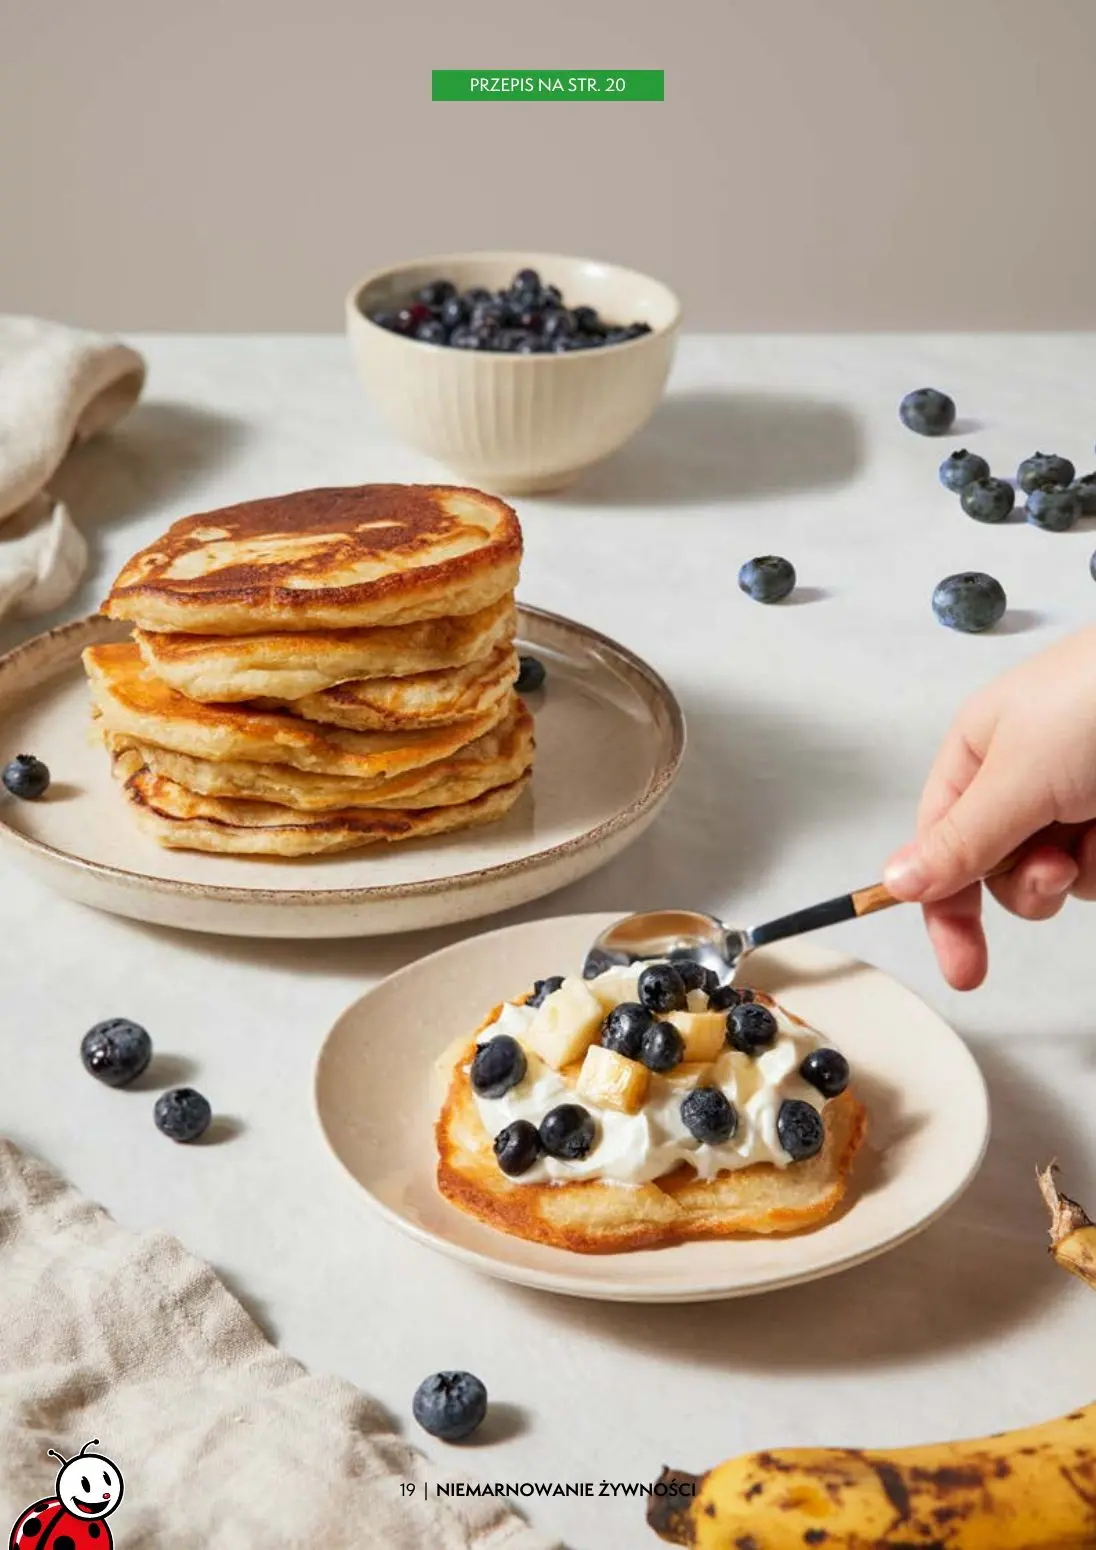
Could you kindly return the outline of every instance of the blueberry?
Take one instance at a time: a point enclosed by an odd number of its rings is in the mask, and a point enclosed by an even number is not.
[[[825,1135],[823,1122],[817,1110],[809,1103],[796,1099],[786,1099],[781,1104],[777,1118],[777,1134],[783,1149],[796,1161],[807,1160],[820,1152],[824,1143]]]
[[[544,305],[549,308],[562,308],[562,295],[560,289],[552,283],[542,287],[542,297]]]
[[[989,629],[999,621],[1006,611],[1007,599],[1001,584],[994,578],[984,573],[966,572],[950,576],[941,581],[934,590],[932,601],[933,612],[940,624],[967,633],[976,633]]]
[[[49,770],[42,761],[31,755],[19,754],[5,766],[0,776],[0,780],[7,791],[16,798],[33,801],[41,798],[49,787],[51,778]]]
[[[552,1109],[543,1117],[539,1129],[540,1144],[547,1154],[558,1159],[576,1161],[585,1158],[593,1146],[596,1135],[595,1121],[588,1111],[580,1105],[566,1102]]]
[[[678,1029],[666,1021],[656,1021],[642,1037],[639,1060],[652,1071],[663,1073],[675,1068],[684,1059],[684,1041]]]
[[[643,321],[639,321],[627,326],[626,333],[627,338],[631,339],[642,337],[652,332],[651,324]]]
[[[468,303],[464,298],[455,295],[448,298],[441,306],[440,315],[441,322],[447,327],[451,329],[459,326],[467,320],[469,313]]]
[[[437,345],[444,345],[447,341],[447,331],[443,323],[437,319],[432,318],[421,324],[416,328],[414,336],[417,341]]]
[[[670,954],[670,961],[681,977],[687,993],[696,990],[702,990],[709,995],[719,987],[718,976],[710,969],[688,956],[687,950],[679,950]]]
[[[640,1059],[643,1038],[654,1022],[651,1011],[638,1003],[622,1002],[611,1010],[603,1023],[599,1042],[605,1047],[631,1059]]]
[[[713,1087],[697,1087],[688,1093],[681,1103],[680,1110],[681,1119],[691,1134],[700,1142],[712,1145],[720,1145],[733,1137],[737,1129],[738,1117],[736,1110],[720,1089]]]
[[[85,1068],[90,1074],[109,1086],[119,1088],[129,1084],[147,1069],[152,1055],[152,1040],[143,1027],[127,1019],[117,1018],[98,1023],[85,1034],[81,1043],[81,1057]]]
[[[902,400],[899,407],[899,418],[906,428],[920,435],[931,436],[943,434],[952,427],[956,414],[956,405],[949,396],[933,388],[922,388],[908,393]]]
[[[768,1008],[759,1003],[742,1003],[732,1009],[727,1017],[727,1042],[730,1047],[748,1055],[756,1055],[771,1046],[777,1036],[778,1028],[776,1018]]]
[[[1081,504],[1081,515],[1086,517],[1096,515],[1096,471],[1082,476],[1075,482],[1074,487],[1079,496]]]
[[[525,334],[516,345],[515,353],[521,354],[544,353],[544,344],[537,336],[530,334]]]
[[[827,1098],[837,1097],[846,1089],[850,1076],[849,1063],[836,1049],[819,1048],[810,1052],[800,1065],[799,1072],[802,1078]]]
[[[540,1139],[538,1129],[527,1120],[519,1119],[507,1126],[496,1135],[493,1142],[494,1155],[502,1172],[511,1177],[520,1176],[533,1166],[540,1154]]]
[[[589,334],[600,328],[600,321],[597,311],[592,307],[583,305],[573,309],[572,316],[575,328],[582,333]]]
[[[546,338],[562,338],[571,335],[575,329],[575,324],[570,314],[561,310],[556,310],[547,314],[544,321],[542,331]]]
[[[480,303],[492,300],[492,293],[484,287],[472,287],[464,292],[463,299],[469,311]]]
[[[1017,483],[1020,489],[1029,494],[1037,489],[1055,485],[1069,485],[1075,477],[1075,467],[1069,459],[1053,454],[1046,454],[1039,451],[1022,461],[1017,470]]]
[[[588,980],[595,978],[613,967],[622,967],[631,962],[630,957],[623,953],[613,953],[600,949],[592,949],[588,954],[583,966],[583,979]]]
[[[154,1122],[163,1134],[177,1142],[194,1142],[207,1130],[212,1118],[211,1106],[205,1097],[193,1089],[181,1087],[168,1090],[157,1101],[154,1108]]]
[[[754,600],[763,603],[775,603],[789,595],[796,585],[796,572],[791,563],[781,556],[760,556],[747,561],[740,569],[738,575],[738,587]]]
[[[965,449],[952,452],[941,464],[939,470],[940,481],[949,491],[958,492],[974,481],[988,479],[990,472],[990,466],[984,458]]]
[[[484,344],[482,335],[470,327],[462,327],[453,330],[449,338],[449,344],[455,348],[472,349],[482,349]]]
[[[1026,511],[1028,522],[1047,531],[1062,532],[1073,527],[1081,514],[1081,496],[1074,487],[1057,484],[1037,487],[1028,496]]]
[[[1011,484],[1002,479],[991,477],[975,478],[960,491],[960,501],[963,511],[976,520],[989,523],[997,523],[1005,520],[1013,509],[1015,502],[1015,492]]]
[[[417,300],[430,307],[439,307],[445,302],[456,295],[456,287],[449,281],[442,279],[437,279],[420,288],[417,294]]]
[[[538,1007],[543,1004],[544,1000],[563,985],[563,976],[552,976],[534,981],[533,992],[528,998],[525,1004],[534,1007]]]
[[[512,291],[528,291],[540,294],[541,282],[538,272],[531,268],[525,268],[515,274],[511,286]]]
[[[687,994],[684,980],[676,967],[669,963],[657,963],[644,968],[639,977],[637,991],[640,1002],[653,1013],[660,1015],[674,1011],[684,1011],[687,1006]]]
[[[753,1001],[754,995],[753,990],[727,985],[722,985],[709,994],[709,1009],[715,1011],[729,1010],[739,1005]]]
[[[386,330],[393,331],[398,331],[398,313],[393,310],[382,310],[370,314],[370,321]]]
[[[490,1099],[500,1098],[522,1080],[526,1073],[527,1061],[521,1045],[509,1035],[499,1034],[478,1046],[471,1066],[470,1079],[473,1089],[479,1096]]]
[[[519,672],[515,682],[515,689],[520,694],[535,692],[543,687],[546,679],[546,667],[536,656],[522,654],[519,658]]]
[[[412,1411],[415,1421],[430,1435],[447,1442],[458,1442],[468,1437],[480,1426],[486,1415],[488,1402],[487,1391],[481,1380],[466,1371],[444,1371],[433,1374],[421,1383],[413,1398]]]

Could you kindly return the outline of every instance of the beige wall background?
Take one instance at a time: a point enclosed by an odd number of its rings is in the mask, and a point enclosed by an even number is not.
[[[52,0],[0,0],[0,310],[40,312],[113,329],[322,330],[339,328],[342,294],[360,271],[405,256],[470,247],[553,248],[623,260],[661,275],[681,291],[692,327],[755,330],[1091,328],[1096,320],[1096,0],[464,0]],[[579,68],[664,67],[665,104],[432,104],[431,67]]]

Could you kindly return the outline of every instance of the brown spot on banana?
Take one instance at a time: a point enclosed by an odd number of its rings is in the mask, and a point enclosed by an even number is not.
[[[659,1477],[658,1485],[677,1485],[678,1491],[674,1494],[654,1494],[649,1497],[646,1516],[649,1527],[668,1543],[686,1546],[695,1545],[695,1518],[692,1510],[704,1478],[664,1466]],[[715,1515],[715,1502],[704,1504],[706,1515],[710,1517]],[[681,1486],[690,1487],[688,1495],[681,1494]],[[713,1508],[711,1513],[706,1513],[709,1505]]]

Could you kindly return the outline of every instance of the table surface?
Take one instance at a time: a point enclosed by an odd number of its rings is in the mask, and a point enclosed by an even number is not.
[[[830,932],[831,944],[861,955],[915,987],[969,1040],[991,1087],[995,1129],[985,1167],[965,1198],[924,1235],[878,1261],[827,1281],[749,1301],[680,1308],[577,1303],[489,1281],[409,1241],[377,1217],[325,1149],[311,1105],[314,1058],[337,1014],[380,976],[463,934],[459,929],[400,939],[291,944],[186,935],[95,914],[9,874],[1,891],[0,1127],[54,1163],[130,1227],[165,1226],[214,1264],[274,1338],[313,1368],[341,1373],[381,1399],[413,1436],[409,1398],[422,1375],[439,1367],[471,1367],[507,1407],[504,1436],[457,1459],[492,1480],[650,1482],[664,1462],[698,1471],[745,1448],[816,1443],[891,1445],[995,1430],[1055,1414],[1093,1396],[1076,1354],[1090,1347],[1092,1307],[1048,1259],[1034,1168],[1057,1154],[1076,1193],[1096,1195],[1096,1024],[1089,907],[1072,903],[1055,923],[1032,927],[993,911],[990,982],[969,997],[950,992],[938,977],[915,909],[895,910]],[[939,458],[966,442],[1006,472],[1037,447],[1069,453],[1086,469],[1096,426],[1096,339],[1065,337],[690,338],[683,341],[666,403],[635,442],[565,495],[518,501],[528,543],[520,595],[606,631],[646,657],[677,689],[688,719],[691,745],[676,794],[650,833],[596,876],[512,917],[689,902],[750,922],[871,881],[909,826],[922,775],[962,696],[1093,616],[1092,523],[1064,535],[971,523],[935,479]],[[55,482],[93,546],[93,573],[68,615],[94,606],[121,562],[178,514],[304,485],[444,478],[429,462],[393,443],[362,398],[341,338],[145,337],[151,372],[145,400],[118,432],[76,452]],[[151,1126],[152,1095],[101,1090],[82,1073],[75,1046],[93,1021],[131,1015],[154,1032],[160,1081],[193,1080],[234,1123],[231,1140],[187,1151],[168,1145]],[[555,1498],[538,1502],[529,1517],[577,1550],[630,1550],[647,1540],[641,1500]],[[1010,597],[1005,625],[984,638],[952,634],[933,622],[930,593],[941,576],[970,567],[996,573]],[[951,391],[963,417],[946,444],[909,435],[895,418],[900,395],[923,382]],[[737,592],[736,570],[749,555],[776,552],[796,563],[801,587],[790,605],[762,609]],[[0,627],[0,648],[33,633],[24,625]]]

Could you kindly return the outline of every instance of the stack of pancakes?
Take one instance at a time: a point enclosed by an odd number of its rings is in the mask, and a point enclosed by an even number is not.
[[[443,486],[371,485],[306,491],[185,518],[123,567],[102,612],[135,625],[131,640],[89,648],[84,654],[96,723],[139,823],[166,846],[233,854],[304,856],[444,833],[492,822],[510,811],[529,782],[534,745],[531,717],[513,689],[517,673],[514,596],[522,552],[521,526],[509,505],[477,491]]]

